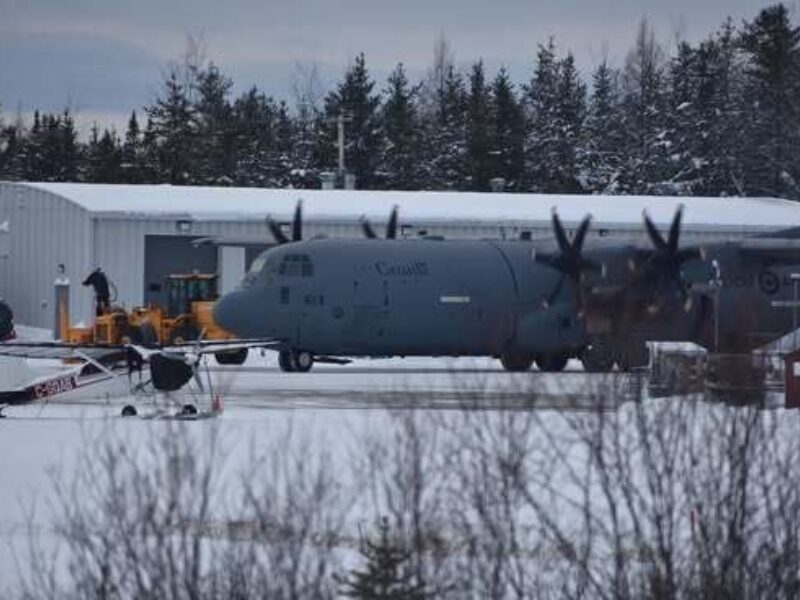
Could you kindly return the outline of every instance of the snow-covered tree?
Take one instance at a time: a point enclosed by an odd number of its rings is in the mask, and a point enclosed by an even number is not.
[[[410,89],[403,65],[399,63],[387,80],[386,97],[383,108],[382,125],[385,137],[379,170],[383,185],[388,189],[398,189],[402,190],[417,189],[420,176],[418,170],[420,158],[419,128],[417,118],[417,111],[414,99],[414,91]]]
[[[189,99],[189,92],[177,69],[171,69],[163,83],[163,90],[153,105],[145,108],[149,118],[149,140],[158,160],[156,165],[158,182],[165,182],[173,184],[185,184],[191,182],[194,167],[192,150],[195,146],[197,130],[193,105]]]
[[[373,93],[374,83],[367,70],[365,57],[363,52],[356,57],[352,66],[347,70],[344,80],[338,86],[336,91],[330,93],[325,100],[326,128],[329,135],[321,141],[325,144],[320,156],[327,161],[332,169],[335,165],[336,148],[333,142],[336,140],[336,119],[343,113],[346,119],[345,154],[346,168],[356,175],[358,188],[371,188],[376,182],[376,169],[380,154],[382,139],[379,116],[380,96]]]
[[[592,76],[592,92],[588,105],[579,148],[578,162],[579,180],[584,191],[591,193],[613,194],[619,192],[618,183],[624,159],[625,147],[625,140],[622,128],[622,117],[619,86],[619,73],[604,59],[597,67]]]
[[[341,594],[346,597],[364,600],[423,600],[431,596],[426,591],[424,583],[418,580],[412,571],[410,563],[411,553],[401,541],[391,534],[388,519],[382,518],[378,525],[378,535],[375,540],[367,537],[362,541],[359,551],[365,562],[363,570],[354,569],[341,579]]]
[[[749,107],[750,139],[745,168],[747,192],[752,195],[785,196],[800,198],[800,171],[797,157],[800,150],[800,56],[800,28],[791,25],[787,8],[781,4],[763,9],[753,22],[745,23],[740,40],[747,59],[747,95]]]
[[[490,98],[489,91],[486,85],[484,68],[481,60],[472,66],[470,77],[470,87],[468,97],[467,126],[467,145],[468,149],[470,189],[477,191],[487,191],[489,187],[489,179],[493,176],[490,155]]]
[[[504,177],[507,190],[518,191],[522,184],[524,165],[524,120],[521,107],[515,93],[513,84],[505,68],[501,68],[491,85],[490,104],[490,151],[491,177]]]

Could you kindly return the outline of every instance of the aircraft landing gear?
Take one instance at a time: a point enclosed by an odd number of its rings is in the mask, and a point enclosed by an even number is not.
[[[536,357],[536,364],[540,371],[547,372],[561,372],[565,368],[569,358],[567,355],[561,354],[544,354]]]
[[[527,371],[533,363],[534,357],[528,354],[511,352],[503,352],[500,356],[500,362],[504,369],[511,372],[520,372]]]
[[[585,371],[595,373],[610,372],[613,368],[615,359],[612,350],[604,340],[596,339],[582,352],[581,359]]]
[[[128,404],[122,407],[121,414],[122,417],[134,417],[138,414],[134,405]]]
[[[312,353],[307,351],[291,350],[284,350],[279,352],[279,366],[282,371],[287,372],[309,372],[313,366],[314,361],[314,357]]]

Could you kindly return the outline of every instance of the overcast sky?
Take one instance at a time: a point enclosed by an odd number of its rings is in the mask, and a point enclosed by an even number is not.
[[[242,89],[254,84],[276,97],[289,100],[297,63],[318,65],[325,87],[338,79],[357,52],[365,51],[368,67],[383,87],[383,79],[398,61],[404,63],[414,79],[424,73],[432,61],[434,41],[442,31],[451,44],[457,64],[465,65],[482,57],[491,75],[500,65],[506,65],[517,82],[529,78],[537,45],[553,35],[560,51],[572,50],[585,75],[606,51],[613,62],[621,65],[642,17],[648,18],[662,43],[673,47],[676,35],[694,42],[716,29],[728,15],[737,23],[752,19],[761,8],[773,2],[754,0],[447,0],[99,0],[0,0],[0,99],[6,119],[20,110],[26,114],[34,108],[59,111],[68,105],[78,114],[80,122],[123,123],[132,109],[139,109],[154,98],[166,65],[182,56],[189,35],[203,40],[208,56]],[[793,14],[797,14],[794,0],[789,2]]]

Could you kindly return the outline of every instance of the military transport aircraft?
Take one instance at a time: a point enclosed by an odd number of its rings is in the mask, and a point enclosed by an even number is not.
[[[644,213],[645,239],[587,240],[591,217],[583,219],[571,240],[554,209],[552,217],[553,239],[491,240],[397,239],[397,211],[393,211],[383,240],[364,219],[365,239],[302,239],[302,208],[298,203],[289,237],[268,216],[267,224],[277,244],[256,258],[238,288],[219,299],[213,316],[219,325],[243,338],[275,339],[282,370],[307,372],[316,360],[330,361],[349,356],[496,356],[508,371],[526,370],[535,362],[541,370],[561,371],[570,357],[579,357],[588,371],[641,366],[647,363],[647,341],[689,340],[715,351],[748,351],[782,335],[792,327],[791,311],[775,307],[791,299],[793,282],[789,273],[800,265],[800,234],[797,229],[731,242],[680,245],[682,210],[679,206],[666,238]]]

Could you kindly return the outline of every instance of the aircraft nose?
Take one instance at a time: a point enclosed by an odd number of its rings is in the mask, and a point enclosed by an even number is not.
[[[215,323],[227,331],[241,338],[256,337],[249,331],[248,322],[248,316],[249,312],[246,292],[239,290],[228,293],[218,299],[214,306],[212,315]]]

